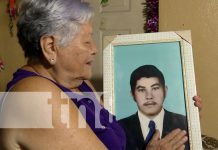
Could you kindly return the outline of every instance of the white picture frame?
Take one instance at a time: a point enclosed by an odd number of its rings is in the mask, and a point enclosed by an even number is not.
[[[131,98],[129,82],[129,77],[132,71],[137,67],[144,64],[152,64],[162,69],[166,79],[166,84],[170,83],[169,89],[172,93],[168,98],[166,106],[172,109],[176,105],[182,105],[181,110],[177,113],[184,114],[187,118],[189,142],[191,150],[198,150],[202,149],[201,133],[198,108],[194,106],[192,98],[196,95],[196,88],[194,66],[190,31],[173,31],[171,32],[145,33],[141,34],[118,35],[105,37],[103,45],[107,45],[103,51],[103,62],[104,66],[103,69],[104,105],[110,112],[116,116],[118,120],[128,116],[132,113],[135,113],[131,110],[137,108],[133,103],[127,104],[127,96]],[[181,101],[176,101],[171,105],[172,101],[169,100],[175,97],[184,97],[182,98],[177,98]],[[178,89],[173,86],[175,84],[179,84]],[[181,89],[183,89],[183,92],[177,92]],[[175,78],[175,76],[179,76],[179,79]],[[174,93],[180,93],[180,96],[176,94]],[[178,71],[174,71],[176,67]],[[172,65],[176,63],[179,65]]]

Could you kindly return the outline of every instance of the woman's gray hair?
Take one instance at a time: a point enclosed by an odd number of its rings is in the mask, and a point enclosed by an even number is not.
[[[40,38],[43,36],[57,35],[60,37],[59,44],[62,47],[67,45],[69,41],[73,39],[80,29],[80,25],[90,20],[93,15],[93,12],[91,8],[88,3],[82,2],[79,0],[22,0],[19,11],[19,19],[17,25],[17,30],[18,28],[17,34],[19,42],[23,49],[25,53],[25,57],[29,58],[29,59],[33,58],[38,59],[42,56],[42,52],[40,44]]]

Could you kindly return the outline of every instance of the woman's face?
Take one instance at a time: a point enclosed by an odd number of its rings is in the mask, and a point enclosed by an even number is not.
[[[88,22],[86,23],[81,25],[80,30],[72,41],[70,41],[68,45],[65,47],[59,49],[57,53],[57,67],[61,68],[62,73],[66,73],[74,78],[81,79],[88,79],[91,77],[92,73],[91,67],[94,60],[94,57],[97,52],[96,46],[95,45],[92,39],[92,28],[91,24]]]

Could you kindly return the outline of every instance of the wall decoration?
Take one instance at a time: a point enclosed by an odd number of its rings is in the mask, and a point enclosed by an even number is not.
[[[158,32],[158,28],[159,14],[158,16],[159,10],[158,12],[159,6],[159,0],[145,0],[145,2],[141,4],[144,5],[143,14],[144,18],[145,16],[144,32],[148,33],[153,32]]]
[[[9,15],[9,20],[10,18],[9,22],[9,26],[10,34],[13,38],[13,31],[14,21],[16,18],[18,14],[18,12],[16,0],[8,0],[7,8],[7,12]]]

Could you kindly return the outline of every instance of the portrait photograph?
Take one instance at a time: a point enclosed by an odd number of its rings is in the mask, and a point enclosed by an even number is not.
[[[159,43],[145,44],[126,46],[115,46],[114,57],[114,73],[115,71],[114,77],[115,97],[116,101],[115,102],[115,106],[114,110],[117,117],[119,119],[129,116],[137,110],[137,107],[133,99],[131,94],[130,83],[130,77],[132,72],[137,68],[144,65],[151,65],[155,66],[160,70],[161,70],[165,78],[168,89],[167,95],[164,101],[164,108],[173,112],[181,114],[186,116],[185,102],[183,81],[182,68],[180,52],[180,42],[168,42],[166,43]],[[126,108],[125,111],[121,109]]]
[[[139,131],[142,132],[142,139],[145,131],[135,129],[143,124],[142,121],[144,119],[143,115],[147,116],[153,120],[155,119],[156,127],[160,126],[160,133],[162,138],[174,129],[179,128],[183,130],[187,130],[189,139],[185,149],[193,149],[200,146],[196,143],[201,143],[200,132],[200,125],[199,121],[198,110],[194,107],[192,97],[196,94],[196,90],[194,70],[191,41],[191,36],[189,31],[180,31],[178,32],[165,32],[145,34],[125,35],[120,35],[106,38],[107,46],[104,50],[104,105],[115,115],[117,120],[120,120],[121,124],[125,123],[129,127],[133,124],[133,133],[136,132],[139,136]],[[132,130],[131,128],[127,130]]]

